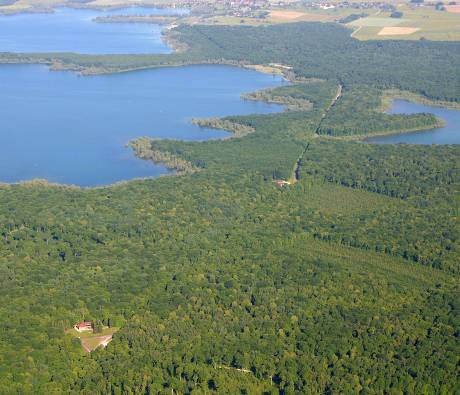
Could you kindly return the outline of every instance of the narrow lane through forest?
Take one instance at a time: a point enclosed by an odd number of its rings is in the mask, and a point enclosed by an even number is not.
[[[326,109],[321,118],[315,131],[315,135],[317,135],[323,121],[326,117],[329,112],[341,97],[343,92],[343,85],[339,84],[336,94],[329,105]],[[310,143],[307,143],[304,149],[294,165],[293,171],[288,184],[295,184],[299,179],[299,175],[300,169],[302,162],[302,160],[309,147]]]

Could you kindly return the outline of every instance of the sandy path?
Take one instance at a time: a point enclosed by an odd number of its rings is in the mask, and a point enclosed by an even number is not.
[[[112,335],[104,335],[106,336],[102,336],[87,338],[81,338],[81,344],[85,351],[89,353],[102,345],[104,348],[112,339]],[[97,339],[97,344],[94,348],[93,344]],[[87,341],[90,340],[91,344]]]

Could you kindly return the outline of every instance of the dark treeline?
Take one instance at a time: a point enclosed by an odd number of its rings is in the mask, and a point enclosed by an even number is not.
[[[349,37],[349,30],[334,24],[312,23],[299,23],[261,27],[246,27],[182,26],[178,28],[182,39],[191,47],[204,54],[205,58],[220,57],[224,59],[262,63],[275,62],[293,66],[295,74],[300,77],[312,77],[339,80],[346,84],[363,83],[386,89],[391,87],[416,92],[434,99],[459,101],[460,72],[457,66],[460,62],[460,42],[400,41],[359,41]]]
[[[404,131],[424,130],[438,126],[440,122],[433,114],[394,114],[390,115],[382,112],[382,97],[381,92],[377,89],[372,87],[360,85],[352,86],[344,86],[340,98],[328,112],[317,131],[320,134],[335,136],[361,135],[381,133],[382,134],[394,132]]]

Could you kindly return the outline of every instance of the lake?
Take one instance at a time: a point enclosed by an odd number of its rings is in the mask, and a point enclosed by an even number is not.
[[[0,182],[13,182],[41,178],[54,182],[84,186],[97,186],[140,177],[152,177],[168,173],[164,166],[137,159],[126,145],[128,141],[141,136],[191,140],[202,140],[227,136],[227,132],[200,128],[190,123],[192,117],[216,117],[228,115],[277,112],[283,110],[281,106],[258,102],[241,100],[240,94],[286,84],[281,78],[235,67],[210,65],[154,69],[119,74],[83,77],[71,72],[51,72],[43,65],[0,65]],[[108,11],[60,9],[51,14],[22,14],[10,16],[0,16],[0,51],[21,52],[139,53],[168,53],[172,50],[161,40],[161,29],[158,25],[122,23],[94,23],[93,18],[103,15],[141,15],[182,13],[187,11],[132,7]],[[460,112],[395,100],[389,113],[431,112],[447,121],[446,127],[424,132],[372,138],[370,143],[459,144]]]
[[[135,158],[131,149],[124,147],[128,141],[140,136],[193,140],[224,137],[229,134],[223,131],[204,130],[190,123],[191,118],[257,113],[268,113],[282,110],[281,106],[251,101],[244,101],[239,97],[243,93],[284,84],[282,78],[236,67],[210,65],[155,69],[108,75],[83,77],[71,72],[55,72],[42,65],[0,65],[0,183],[41,178],[54,182],[84,186],[97,186],[135,178],[157,176],[168,171],[162,166]]]
[[[395,144],[399,143],[432,145],[433,144],[460,144],[460,110],[454,110],[438,107],[418,104],[402,100],[394,100],[391,109],[387,112],[390,114],[408,114],[426,112],[431,113],[444,120],[447,124],[443,127],[424,131],[386,136],[367,138],[365,142],[377,144]]]
[[[161,26],[153,24],[119,23],[97,23],[92,20],[98,16],[111,15],[177,15],[189,12],[182,9],[161,9],[134,7],[103,11],[96,10],[61,8],[56,9],[54,13],[46,14],[20,14],[4,16],[0,16],[0,52],[72,52],[90,54],[170,53],[171,49],[161,40]]]
[[[266,113],[283,110],[281,106],[241,100],[240,94],[264,88],[279,86],[285,83],[281,78],[239,68],[215,65],[157,69],[110,75],[83,77],[71,72],[50,72],[47,67],[39,65],[0,65],[0,183],[42,178],[54,182],[84,186],[98,186],[135,178],[157,176],[169,172],[162,166],[135,158],[131,149],[125,147],[129,140],[143,136],[191,140],[227,137],[227,132],[202,129],[190,123],[191,117],[211,117],[237,114]],[[107,11],[61,8],[50,14],[22,14],[0,17],[0,51],[15,52],[71,52],[92,54],[141,53],[170,53],[171,49],[162,41],[160,26],[153,24],[119,23],[97,23],[92,20],[99,15],[168,15],[183,14],[189,11],[178,9],[172,10],[131,7]]]

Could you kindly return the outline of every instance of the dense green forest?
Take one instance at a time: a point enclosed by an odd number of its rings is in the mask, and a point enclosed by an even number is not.
[[[257,174],[221,177],[200,172],[189,176],[131,183],[125,186],[85,191],[35,186],[12,186],[1,189],[2,224],[2,285],[1,289],[3,393],[64,391],[113,393],[158,393],[200,391],[216,386],[223,393],[245,392],[250,393],[335,393],[340,390],[378,393],[389,389],[412,392],[452,392],[458,383],[455,374],[458,355],[458,278],[437,269],[433,269],[364,248],[350,248],[339,243],[319,241],[315,233],[364,219],[359,228],[379,235],[380,226],[371,219],[378,210],[394,216],[406,207],[393,198],[318,182],[301,181],[293,190],[281,190]],[[62,330],[83,317],[94,317],[123,326],[107,349],[86,356],[73,339],[65,336]],[[391,235],[381,234],[381,242],[389,246],[404,239],[397,227]],[[251,373],[225,369],[221,366],[248,369]]]
[[[252,100],[276,100],[294,107],[280,113],[194,121],[202,126],[224,128],[235,134],[234,138],[201,142],[138,139],[130,145],[145,160],[161,161],[182,175],[91,189],[47,185],[39,182],[0,186],[0,394],[9,394],[300,394],[457,394],[460,387],[458,372],[460,349],[459,234],[460,146],[370,145],[342,137],[434,126],[439,121],[429,114],[399,116],[382,114],[381,90],[389,87],[412,91],[433,99],[460,100],[458,43],[403,42],[358,42],[346,36],[340,26],[311,23],[252,28],[239,27],[181,26],[174,33],[189,46],[189,52],[162,56],[3,55],[2,60],[61,62],[111,70],[180,61],[225,61],[253,63],[278,62],[294,66],[293,85],[249,95]],[[121,328],[107,348],[87,354],[76,339],[64,331],[84,318]],[[273,181],[291,179],[292,184],[281,188]]]

